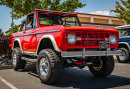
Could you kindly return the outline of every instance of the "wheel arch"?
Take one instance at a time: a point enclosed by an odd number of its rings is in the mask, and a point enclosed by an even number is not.
[[[127,48],[130,52],[130,47],[128,43],[126,42],[119,42],[118,48],[123,48],[121,47]]]
[[[21,42],[19,38],[16,38],[13,43],[13,50],[15,47],[19,47],[22,53],[23,53],[22,47],[21,46]]]
[[[51,48],[57,51],[57,52],[61,52],[61,51],[58,47],[54,37],[53,35],[44,35],[44,37],[43,35],[39,41],[37,48],[36,54],[38,55],[41,50],[45,48]]]

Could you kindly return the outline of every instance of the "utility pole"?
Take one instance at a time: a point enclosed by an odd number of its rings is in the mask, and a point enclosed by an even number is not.
[[[13,6],[12,8],[12,35],[13,33]]]

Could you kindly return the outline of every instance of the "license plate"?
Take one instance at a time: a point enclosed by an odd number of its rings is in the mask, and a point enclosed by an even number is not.
[[[109,48],[109,42],[100,42],[99,47],[102,48]]]

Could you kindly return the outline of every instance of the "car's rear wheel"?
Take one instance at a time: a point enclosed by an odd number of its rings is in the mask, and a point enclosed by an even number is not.
[[[98,59],[93,59],[96,60],[92,63],[95,65],[89,65],[89,69],[92,74],[98,77],[106,77],[106,76],[111,74],[114,68],[114,58],[111,56],[107,57],[102,57]]]
[[[18,71],[18,69],[24,69],[26,62],[26,61],[21,59],[21,53],[22,55],[20,48],[16,47],[17,48],[14,48],[12,55],[12,63],[15,71]]]
[[[117,60],[121,63],[126,63],[130,61],[130,53],[128,49],[124,48],[119,48],[120,51],[121,49],[123,53],[121,54],[123,55],[117,56]]]
[[[36,68],[37,66],[37,73],[41,81],[41,82],[49,84],[52,84],[58,82],[58,81],[60,78],[63,68],[63,66],[62,61],[60,56],[57,52],[52,49],[46,49],[41,51],[40,52],[38,58]]]

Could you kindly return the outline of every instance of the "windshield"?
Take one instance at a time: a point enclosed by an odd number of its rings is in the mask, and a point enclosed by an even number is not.
[[[48,14],[38,12],[38,17],[40,26],[41,25],[57,25],[70,26],[80,26],[80,24],[76,16],[62,15]]]

